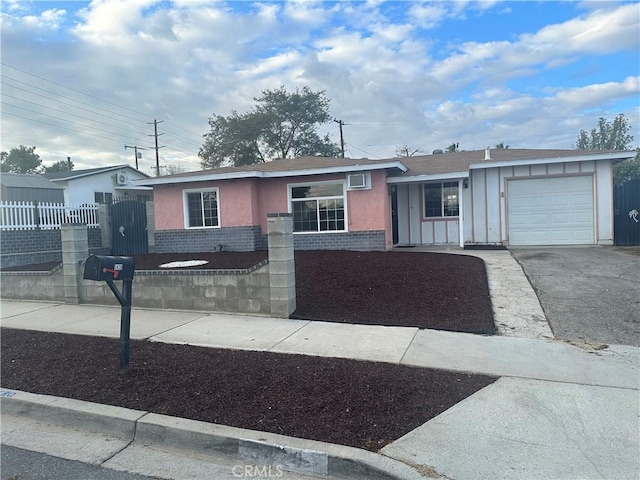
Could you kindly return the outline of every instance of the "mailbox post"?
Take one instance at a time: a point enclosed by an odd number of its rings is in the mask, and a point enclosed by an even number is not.
[[[96,281],[105,281],[111,290],[121,306],[120,341],[120,366],[121,370],[126,371],[129,365],[130,329],[130,321],[132,301],[132,284],[135,268],[134,260],[130,257],[104,256],[92,255],[86,259],[83,278]],[[114,282],[115,279],[123,281],[122,292],[120,292]]]

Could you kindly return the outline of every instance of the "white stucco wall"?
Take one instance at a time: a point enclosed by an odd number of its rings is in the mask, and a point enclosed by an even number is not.
[[[127,169],[106,172],[73,179],[64,184],[60,183],[65,189],[65,203],[75,205],[95,202],[95,192],[107,192],[119,197],[124,196],[127,191],[134,199],[136,194],[151,194],[151,191],[129,190],[121,188],[117,188],[112,177],[117,173],[123,173],[127,177],[128,181],[147,178],[135,172]]]

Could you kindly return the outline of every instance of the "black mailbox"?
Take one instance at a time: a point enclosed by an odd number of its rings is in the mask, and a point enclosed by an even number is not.
[[[89,280],[103,281],[124,280],[132,280],[134,275],[135,266],[133,258],[129,257],[111,256],[104,256],[92,255],[86,259],[83,278]]]

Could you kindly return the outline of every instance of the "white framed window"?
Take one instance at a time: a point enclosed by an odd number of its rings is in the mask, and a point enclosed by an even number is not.
[[[219,211],[219,193],[218,188],[212,188],[210,189],[184,190],[183,193],[185,228],[216,228],[220,226]]]
[[[113,194],[110,192],[101,192],[95,191],[94,194],[94,199],[95,203],[102,204],[109,204],[109,205],[113,203]]]
[[[424,211],[423,209],[424,218],[445,217],[455,217],[459,216],[459,188],[457,180],[452,182],[445,182],[429,183],[423,184],[423,189]]]
[[[293,229],[295,233],[308,232],[342,232],[347,231],[346,216],[346,198],[344,181],[330,181],[326,182],[313,182],[302,184],[289,184],[290,211],[293,215]]]

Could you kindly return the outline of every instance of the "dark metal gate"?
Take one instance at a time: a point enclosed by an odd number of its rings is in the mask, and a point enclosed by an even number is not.
[[[614,185],[614,245],[640,245],[640,179],[633,179],[625,182],[619,185]]]
[[[147,225],[146,208],[143,202],[129,200],[125,200],[110,205],[111,233],[111,243],[112,255],[128,255],[148,253]]]

